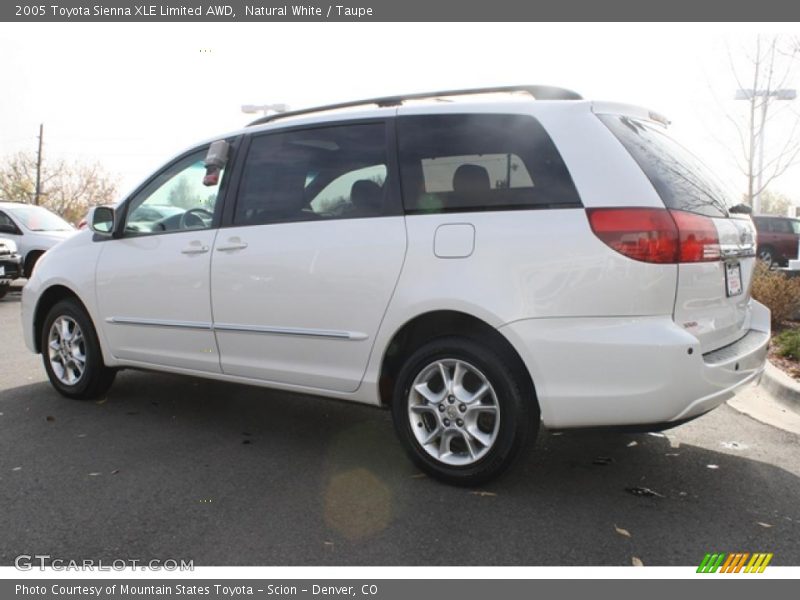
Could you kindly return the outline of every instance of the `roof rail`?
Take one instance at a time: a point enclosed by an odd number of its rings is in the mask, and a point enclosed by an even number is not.
[[[518,92],[523,92],[527,93],[537,100],[581,100],[582,96],[573,91],[558,87],[539,85],[518,85],[516,86],[507,86],[463,89],[407,94],[352,101],[278,113],[262,117],[248,124],[248,126],[258,125],[284,118],[338,109],[374,104],[380,107],[400,106],[403,101],[410,100],[493,93]]]

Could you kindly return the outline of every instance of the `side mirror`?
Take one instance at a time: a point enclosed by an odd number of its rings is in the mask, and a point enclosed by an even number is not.
[[[745,214],[749,215],[752,214],[752,207],[746,204],[742,203],[729,208],[729,213],[734,214]]]
[[[107,206],[97,206],[92,208],[88,217],[88,221],[92,230],[97,233],[108,236],[112,234],[114,230],[115,220],[115,213],[114,208]]]

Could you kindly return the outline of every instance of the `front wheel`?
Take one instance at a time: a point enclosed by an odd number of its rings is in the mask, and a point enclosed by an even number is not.
[[[530,436],[535,436],[538,428],[538,407],[522,375],[508,366],[513,363],[494,350],[469,338],[448,337],[434,340],[423,346],[410,357],[398,375],[392,408],[396,432],[413,462],[427,474],[451,484],[475,486],[496,477],[506,470]]]
[[[107,391],[113,382],[116,371],[104,365],[96,332],[90,318],[81,304],[72,298],[58,302],[48,313],[42,330],[41,347],[44,366],[51,383],[58,392],[67,397],[78,399],[91,399],[99,397]]]

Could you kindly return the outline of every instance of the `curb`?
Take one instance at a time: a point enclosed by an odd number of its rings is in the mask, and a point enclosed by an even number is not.
[[[768,361],[760,384],[780,403],[786,407],[800,414],[800,382],[798,382]]]

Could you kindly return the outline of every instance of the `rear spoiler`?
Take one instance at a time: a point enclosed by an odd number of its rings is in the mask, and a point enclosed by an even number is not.
[[[591,102],[591,110],[596,114],[610,114],[630,117],[635,119],[648,121],[658,124],[665,128],[669,126],[671,122],[667,117],[657,112],[643,107],[621,103],[609,102]]]

